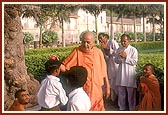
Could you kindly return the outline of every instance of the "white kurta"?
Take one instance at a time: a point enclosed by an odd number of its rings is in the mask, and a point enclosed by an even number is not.
[[[91,104],[90,99],[86,93],[81,86],[80,88],[78,88],[74,90],[71,92],[70,91],[69,97],[69,101],[67,107],[67,111],[89,111],[91,107]]]
[[[121,86],[132,87],[136,88],[137,87],[135,75],[136,75],[136,66],[138,59],[138,53],[137,49],[130,45],[129,44],[127,48],[126,48],[122,46],[119,47],[116,54],[117,54],[115,57],[115,62],[119,64],[117,75],[116,81],[116,85]],[[121,49],[122,51],[124,48],[124,52],[125,51],[127,55],[126,59],[121,58],[118,54],[118,53]]]
[[[37,96],[38,100],[38,104],[42,107],[47,108],[51,108],[56,106],[60,104],[61,105],[65,105],[67,103],[68,99],[68,96],[67,98],[66,93],[62,86],[62,85],[59,78],[51,75],[47,75],[47,77],[41,82],[41,86],[38,92]]]
[[[111,39],[107,41],[107,45],[109,48],[110,49],[108,53],[105,53],[104,49],[102,49],[104,55],[105,61],[106,59],[107,68],[107,72],[110,85],[111,91],[111,97],[112,101],[115,101],[116,97],[116,96],[118,93],[118,91],[116,85],[116,79],[118,67],[118,65],[119,64],[115,63],[114,57],[116,53],[116,52],[119,47],[118,43],[115,41],[117,40]]]
[[[116,63],[115,62],[114,57],[116,53],[116,52],[119,47],[118,43],[114,40],[113,39],[109,39],[111,40],[108,40],[107,45],[110,49],[109,54],[109,58],[107,62],[107,69],[108,75],[110,82],[110,86],[112,89],[116,89],[116,84],[115,86],[116,82],[116,77],[118,68],[118,64]]]

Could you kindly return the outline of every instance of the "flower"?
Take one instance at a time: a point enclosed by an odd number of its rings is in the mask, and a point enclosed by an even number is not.
[[[53,55],[51,57],[50,55],[50,60],[59,60],[57,56]]]

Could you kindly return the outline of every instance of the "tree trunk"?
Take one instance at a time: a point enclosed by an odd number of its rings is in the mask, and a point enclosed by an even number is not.
[[[21,14],[20,12],[22,7],[20,6],[22,5],[10,4],[6,4],[4,10],[4,77],[4,81],[1,82],[4,82],[4,109],[5,111],[9,109],[14,100],[14,95],[15,91],[19,89],[19,88],[23,88],[29,91],[30,95],[30,100],[31,98],[30,104],[27,105],[27,107],[32,106],[37,104],[36,94],[40,86],[38,81],[34,79],[34,76],[29,76],[27,73],[27,68],[25,64],[24,46],[23,43],[23,35],[21,23],[21,19],[20,18]]]
[[[143,39],[145,43],[146,41],[146,23],[144,15],[143,16],[143,33],[144,39]]]
[[[100,43],[99,42],[98,37],[98,29],[97,18],[99,17],[95,16],[95,27],[96,39],[96,44]]]
[[[110,33],[111,39],[114,39],[114,35],[113,22],[113,9],[111,9],[110,12],[110,20],[111,26]]]
[[[39,48],[42,48],[43,47],[42,40],[42,26],[40,24],[40,33],[39,44]]]
[[[152,20],[153,30],[152,31],[153,41],[155,41],[155,19],[153,15]]]
[[[66,45],[64,35],[64,21],[62,17],[61,21],[62,29],[62,47],[65,47]]]
[[[121,22],[121,31],[123,35],[124,31],[124,25],[123,18],[124,18],[122,13]]]
[[[134,13],[134,32],[135,42],[137,42],[137,38],[136,27],[136,15]]]

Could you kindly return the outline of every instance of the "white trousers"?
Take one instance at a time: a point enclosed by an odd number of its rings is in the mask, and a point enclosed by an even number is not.
[[[131,110],[135,108],[136,104],[136,88],[131,87],[119,86],[118,87],[118,102],[119,110],[126,110],[128,106],[129,108],[129,110]],[[128,105],[126,105],[127,103],[125,102],[128,102]]]

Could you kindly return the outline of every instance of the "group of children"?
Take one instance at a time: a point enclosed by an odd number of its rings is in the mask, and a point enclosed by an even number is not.
[[[84,90],[82,88],[85,83],[87,79],[88,73],[86,69],[82,66],[74,66],[70,68],[71,69],[61,74],[67,79],[65,80],[69,91],[65,91],[64,87],[59,77],[60,75],[60,67],[61,63],[56,56],[51,56],[49,60],[45,63],[45,67],[47,72],[46,78],[41,82],[41,86],[37,95],[38,101],[38,103],[41,107],[41,111],[63,111],[61,110],[68,111],[89,111],[91,106],[90,100],[88,96]]]

